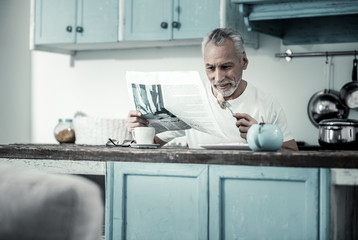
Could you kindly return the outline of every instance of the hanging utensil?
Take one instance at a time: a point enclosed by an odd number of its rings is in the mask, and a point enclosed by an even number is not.
[[[326,119],[330,119],[334,118],[339,119],[346,119],[349,114],[349,108],[343,104],[341,102],[339,98],[339,92],[331,89],[326,89],[317,92],[310,98],[307,110],[309,118],[313,125],[317,127],[319,126],[319,122]]]
[[[315,127],[319,128],[319,122],[325,119],[333,119],[331,118],[340,119],[346,119],[349,114],[349,108],[342,103],[339,98],[339,92],[329,88],[333,87],[332,86],[330,77],[331,75],[331,65],[328,60],[328,53],[326,56],[326,66],[327,84],[328,88],[317,92],[313,94],[308,103],[307,110],[308,115],[310,120]]]
[[[340,100],[351,109],[358,108],[358,91],[357,72],[357,64],[356,51],[355,53],[353,63],[352,78],[352,82],[347,83],[341,88],[340,93]]]

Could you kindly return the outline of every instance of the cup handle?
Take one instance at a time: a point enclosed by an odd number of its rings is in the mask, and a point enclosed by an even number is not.
[[[134,140],[136,140],[135,133],[135,129],[133,129],[132,132],[132,136]]]

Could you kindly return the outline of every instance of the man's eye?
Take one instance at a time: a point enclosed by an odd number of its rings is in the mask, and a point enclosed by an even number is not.
[[[216,69],[214,67],[210,66],[206,68],[208,69],[206,70],[214,71]]]
[[[232,67],[230,66],[222,66],[222,69],[225,70],[230,69]]]

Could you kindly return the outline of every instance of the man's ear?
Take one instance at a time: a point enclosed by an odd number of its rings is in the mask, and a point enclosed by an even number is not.
[[[242,65],[243,70],[246,70],[248,65],[248,61],[249,63],[247,56],[246,57],[246,52],[243,52]]]

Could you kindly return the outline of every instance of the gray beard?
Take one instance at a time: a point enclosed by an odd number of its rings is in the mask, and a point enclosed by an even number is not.
[[[232,85],[232,86],[229,90],[225,91],[221,91],[216,88],[214,84],[212,84],[212,87],[216,93],[221,93],[223,97],[228,97],[232,95],[236,90],[238,88],[240,81],[241,83],[241,78],[235,85]]]

